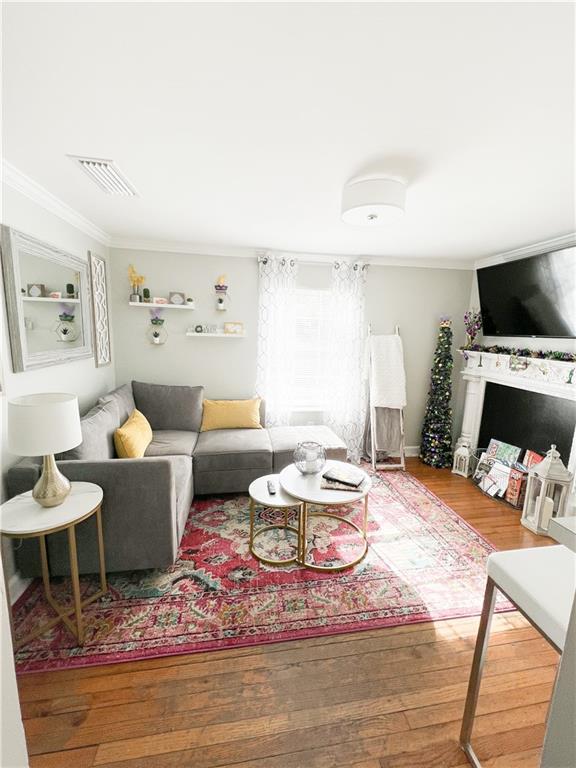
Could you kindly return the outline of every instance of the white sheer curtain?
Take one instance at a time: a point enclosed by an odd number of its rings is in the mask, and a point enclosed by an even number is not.
[[[328,302],[325,355],[324,362],[327,373],[323,403],[325,421],[346,443],[351,461],[358,462],[361,457],[366,405],[366,386],[363,368],[365,356],[364,293],[367,266],[359,262],[338,261],[333,264]]]
[[[279,426],[289,424],[292,410],[294,345],[295,339],[293,317],[297,272],[297,262],[293,259],[270,254],[259,258],[259,312],[256,390],[258,395],[264,399],[266,404],[266,426]]]

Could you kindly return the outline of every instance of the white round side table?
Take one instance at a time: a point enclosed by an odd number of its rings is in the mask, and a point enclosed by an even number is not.
[[[344,491],[321,488],[322,474],[330,468],[337,468],[340,464],[343,468],[350,467],[346,463],[333,460],[329,460],[321,472],[314,474],[302,474],[293,463],[281,471],[279,478],[280,484],[284,491],[302,502],[301,521],[299,535],[299,563],[305,567],[316,571],[333,572],[344,570],[354,566],[363,560],[368,551],[367,530],[368,506],[368,496],[372,483],[368,474],[363,471],[364,477],[361,487],[348,491]],[[363,552],[353,560],[336,566],[322,565],[308,562],[307,524],[310,517],[323,517],[337,520],[347,525],[359,533],[363,540]],[[326,512],[309,512],[309,505],[329,507],[346,505],[364,499],[363,527],[361,528],[352,521],[339,515]]]
[[[0,506],[0,535],[17,539],[38,537],[41,557],[43,584],[47,601],[58,615],[37,628],[13,646],[17,649],[56,624],[61,620],[77,639],[79,645],[83,645],[84,633],[82,617],[82,609],[103,595],[107,590],[104,547],[101,515],[102,489],[96,484],[84,482],[72,482],[70,494],[60,506],[47,508],[40,506],[32,497],[31,491],[12,498]],[[100,590],[85,600],[81,599],[75,529],[78,524],[96,514],[100,576]],[[46,536],[67,529],[72,588],[73,608],[64,608],[52,597],[46,542]],[[75,625],[70,618],[71,614],[75,614]]]
[[[296,562],[298,558],[301,502],[284,491],[279,482],[279,475],[271,474],[256,479],[249,485],[250,505],[250,527],[249,546],[252,556],[265,564],[281,566]],[[291,531],[296,534],[297,550],[293,558],[281,560],[268,559],[257,553],[254,548],[254,542],[257,537],[269,530],[278,530]],[[255,505],[284,510],[284,523],[263,526],[255,532]],[[288,525],[288,515],[291,508],[298,508],[299,524],[298,528]],[[268,481],[274,482],[276,489],[276,494],[270,494],[267,485]]]

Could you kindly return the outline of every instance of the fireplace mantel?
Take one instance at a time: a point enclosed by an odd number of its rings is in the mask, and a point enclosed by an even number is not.
[[[576,401],[576,363],[554,360],[533,358],[474,351],[460,350],[465,364],[461,374],[466,382],[466,394],[463,421],[460,442],[476,450],[480,428],[486,382],[492,382]],[[573,441],[569,463],[569,467],[573,472],[576,468],[576,447]]]

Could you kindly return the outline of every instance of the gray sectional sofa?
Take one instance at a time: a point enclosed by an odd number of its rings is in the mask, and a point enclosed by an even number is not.
[[[246,492],[252,480],[266,474],[279,472],[290,463],[295,446],[303,440],[314,440],[323,444],[329,458],[346,460],[346,445],[326,426],[301,426],[254,429],[228,429],[200,432],[204,388],[148,384],[134,381],[104,396],[81,420],[83,441],[80,446],[58,457],[58,467],[72,481],[89,481],[99,484],[104,490],[103,519],[107,568],[109,572],[165,567],[174,564],[194,495]],[[153,438],[143,459],[116,459],[113,437],[114,432],[136,408],[145,415],[153,429]],[[89,574],[98,570],[95,522],[92,518],[79,526],[77,532],[80,572]],[[40,474],[40,459],[25,459],[8,470],[8,491],[11,497],[32,488]],[[37,541],[24,539],[15,549],[17,564],[23,576],[35,576],[41,573]],[[47,540],[51,571],[55,576],[69,573],[65,533],[51,535]],[[264,423],[264,407],[260,419]]]

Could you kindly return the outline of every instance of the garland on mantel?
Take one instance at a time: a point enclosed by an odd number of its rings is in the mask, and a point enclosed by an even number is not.
[[[478,352],[507,355],[519,357],[525,357],[539,359],[546,359],[567,362],[576,362],[576,353],[547,350],[532,350],[525,348],[521,348],[507,347],[495,345],[491,346],[486,346],[478,344],[474,344],[470,346],[463,346],[459,348],[461,352]]]

